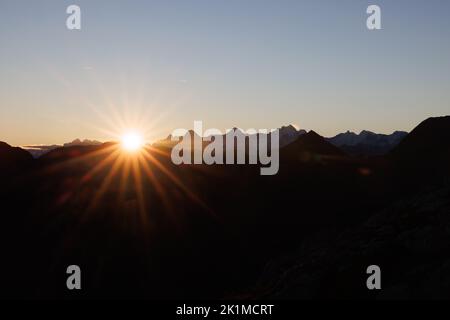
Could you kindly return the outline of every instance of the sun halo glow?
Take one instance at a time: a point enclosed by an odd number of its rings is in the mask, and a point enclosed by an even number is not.
[[[135,152],[139,150],[143,147],[144,143],[142,136],[139,133],[135,132],[129,132],[122,135],[121,140],[121,144],[123,149],[129,152]]]

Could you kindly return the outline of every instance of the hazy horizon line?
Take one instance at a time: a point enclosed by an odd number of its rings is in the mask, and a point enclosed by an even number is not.
[[[106,143],[119,142],[121,141],[118,139],[112,139],[90,138],[82,138],[78,137],[69,141],[58,143],[52,143],[30,144],[11,144],[4,140],[0,140],[14,147],[18,147],[32,149],[30,148],[57,147],[61,147],[66,144],[70,144],[78,140],[82,143],[86,141],[91,142],[97,142],[102,144]],[[295,125],[289,124],[280,127],[279,130],[283,127],[293,126],[297,131],[305,130],[307,133],[313,131],[325,138],[332,138],[340,134],[347,133],[353,133],[359,135],[365,131],[380,135],[391,135],[397,132],[403,132],[410,133],[410,131],[402,130],[395,130],[390,133],[378,132],[366,129],[360,130],[358,134],[356,130],[348,130],[336,133],[336,134],[331,136],[327,135],[323,135],[315,129],[309,129],[297,128]],[[151,144],[168,139],[166,138],[172,134],[168,133],[166,137],[162,137],[158,139],[151,140],[145,141],[145,144]],[[245,131],[247,130],[237,127],[233,127],[229,129],[236,128]],[[189,130],[194,130],[192,129],[186,129]]]

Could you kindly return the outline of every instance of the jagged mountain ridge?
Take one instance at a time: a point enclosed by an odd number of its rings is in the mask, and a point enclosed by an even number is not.
[[[78,139],[76,139],[71,142],[65,143],[62,145],[31,145],[23,146],[22,148],[30,153],[34,158],[38,158],[55,149],[63,147],[82,146],[92,146],[101,145],[102,143],[98,141],[94,140],[84,139],[85,140]]]
[[[330,143],[338,147],[347,153],[353,155],[380,155],[388,153],[391,150],[408,134],[402,131],[396,131],[390,135],[382,134],[378,134],[364,130],[359,134],[348,131],[329,138],[324,138]],[[90,146],[103,144],[97,140],[80,139],[76,139],[71,142],[60,145],[50,145],[24,146],[23,149],[31,153],[34,158],[38,158],[52,150],[62,147],[81,146]],[[279,127],[279,146],[283,147],[293,142],[299,137],[307,133],[305,129],[297,129],[292,125]],[[174,143],[170,134],[166,139],[161,140],[154,143],[156,145],[161,145],[172,146]],[[189,130],[191,137],[194,133],[193,130]],[[233,128],[234,131],[239,129]]]
[[[365,130],[363,130],[358,134],[348,131],[327,139],[329,142],[350,154],[355,155],[382,155],[387,153],[400,143],[407,135],[407,132],[397,131],[389,135],[385,134],[378,134]]]

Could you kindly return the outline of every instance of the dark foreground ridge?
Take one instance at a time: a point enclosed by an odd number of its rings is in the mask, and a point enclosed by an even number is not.
[[[425,120],[385,156],[369,157],[353,157],[314,132],[298,134],[280,149],[280,171],[276,176],[259,176],[259,166],[243,165],[235,166],[173,165],[170,159],[170,149],[162,145],[147,148],[141,156],[129,157],[118,151],[118,145],[108,144],[57,148],[36,160],[23,150],[0,142],[0,203],[1,207],[0,244],[2,255],[1,272],[4,277],[0,291],[2,297],[51,298],[82,298],[117,297],[168,298],[391,298],[450,297],[450,169],[450,116]],[[382,291],[368,291],[366,287],[366,267],[373,264],[380,265],[383,274]],[[68,291],[66,285],[66,267],[74,263],[82,268],[82,291]]]

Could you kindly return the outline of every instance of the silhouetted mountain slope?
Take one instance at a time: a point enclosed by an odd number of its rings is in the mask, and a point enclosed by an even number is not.
[[[23,288],[24,283],[20,278],[19,274],[27,272],[20,264],[20,256],[27,253],[28,241],[33,241],[33,237],[30,238],[22,233],[29,221],[30,202],[34,202],[34,192],[31,191],[32,187],[29,180],[29,176],[34,168],[34,160],[28,152],[20,148],[12,147],[4,142],[0,142],[0,251],[2,254],[2,261],[0,265],[0,273],[4,274],[4,286],[2,285],[0,289],[0,297],[16,297],[21,295],[16,294],[19,290],[14,289],[14,283]]]
[[[4,142],[0,142],[0,177],[3,176],[15,174],[19,170],[26,169],[30,166],[33,159],[31,155],[26,151],[20,148],[16,147],[12,147]]]
[[[25,163],[33,159],[32,158],[25,150],[24,150],[18,147],[13,147],[4,142],[0,142],[0,164],[4,164],[8,165],[19,164]]]
[[[324,138],[313,131],[311,131],[306,134],[301,135],[294,141],[280,150],[280,155],[283,160],[297,160],[302,162],[317,161],[324,159],[344,157],[345,153],[340,149],[327,142]]]
[[[429,118],[421,123],[392,151],[392,155],[403,160],[415,162],[416,160],[433,162],[436,160],[446,160],[449,154],[450,148],[450,116]]]
[[[450,116],[429,118],[418,125],[390,154],[391,157],[397,171],[404,176],[403,180],[417,184],[423,184],[428,181],[445,182],[450,178]]]

